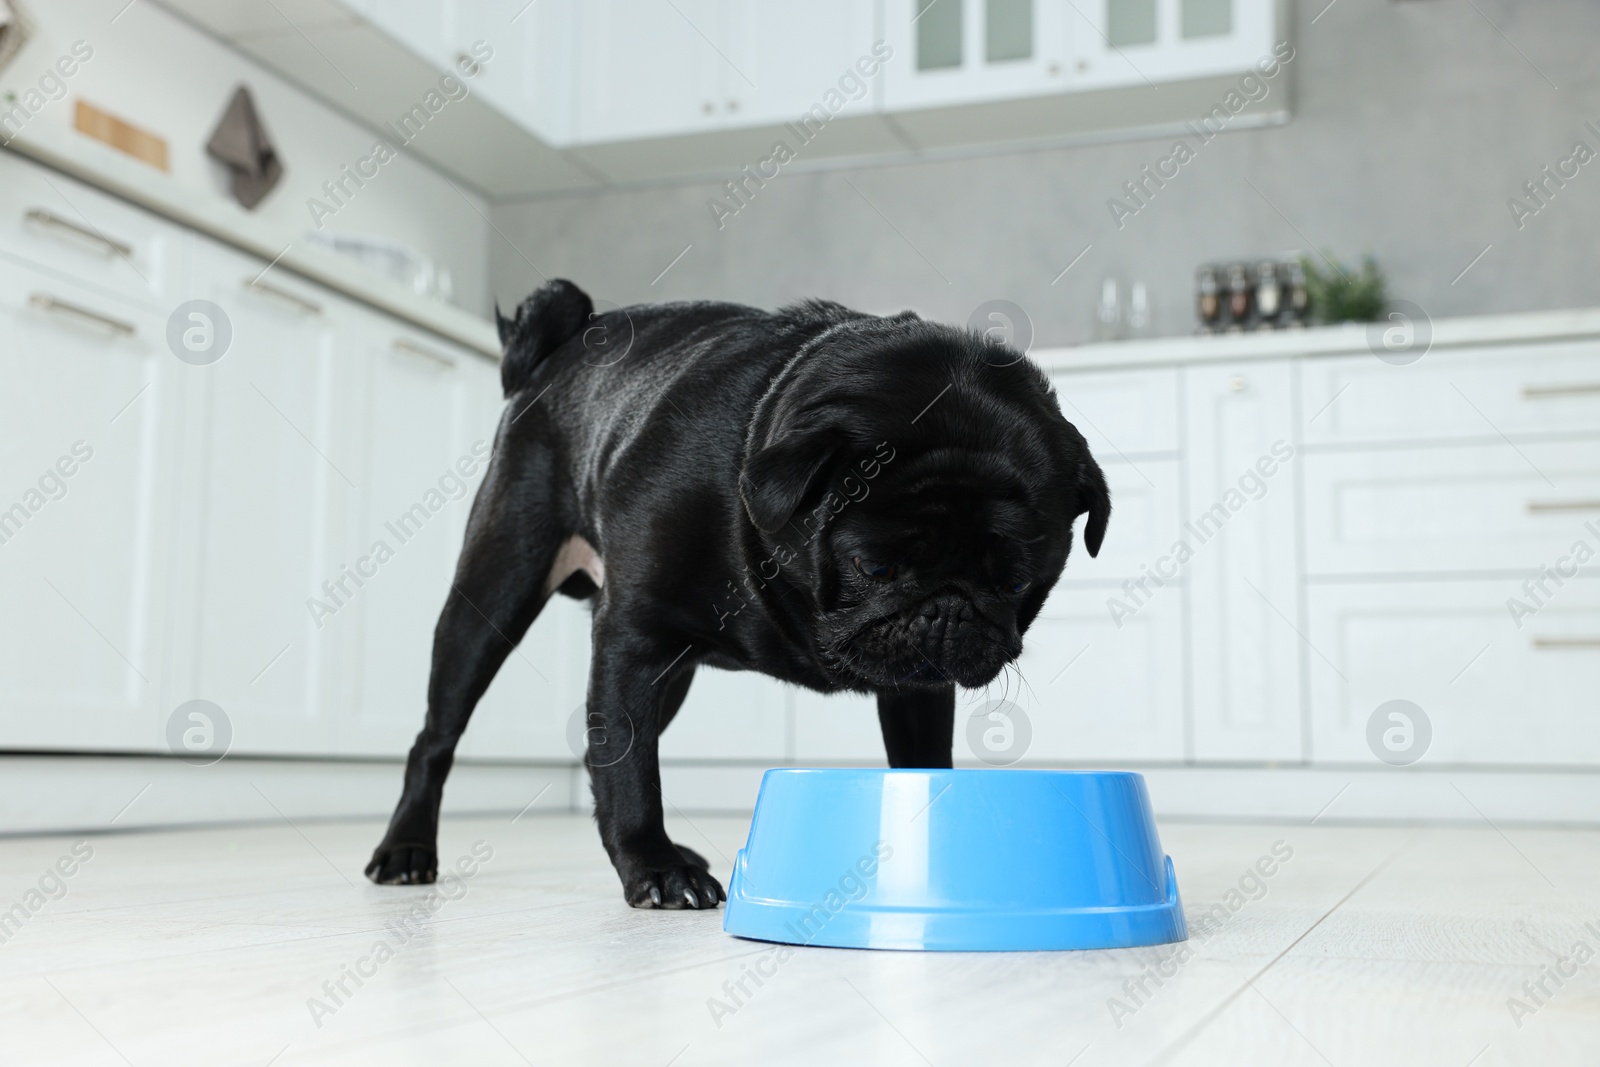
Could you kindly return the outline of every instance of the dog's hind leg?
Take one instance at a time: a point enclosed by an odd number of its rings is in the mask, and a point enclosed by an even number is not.
[[[402,796],[386,832],[364,873],[379,884],[432,883],[437,875],[436,836],[444,783],[452,765],[454,751],[476,705],[500,667],[549,599],[551,570],[569,534],[550,448],[534,441],[503,438],[475,500],[454,578],[434,633],[426,720],[408,756]]]

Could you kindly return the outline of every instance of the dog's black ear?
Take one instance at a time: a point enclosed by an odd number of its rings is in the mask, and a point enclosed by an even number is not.
[[[1091,557],[1097,556],[1103,542],[1111,511],[1111,504],[1108,487],[1101,469],[1086,449],[1079,467],[1075,509],[1072,520],[1086,511],[1089,516],[1084,529],[1083,541]]]
[[[740,476],[740,494],[748,514],[756,527],[766,533],[773,533],[787,524],[806,497],[824,468],[843,444],[831,424],[781,434],[747,458]]]
[[[595,313],[592,299],[574,283],[564,279],[554,279],[547,282],[522,301],[513,320],[508,321],[496,311],[497,327],[504,351],[501,366],[502,389],[507,398],[526,387],[538,365],[585,328]]]
[[[494,303],[494,316],[499,341],[503,352],[509,344],[514,335],[516,323],[514,319],[506,319],[500,311],[497,298]]]

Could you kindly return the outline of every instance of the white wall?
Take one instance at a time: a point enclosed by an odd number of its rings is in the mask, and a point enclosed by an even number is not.
[[[0,76],[0,98],[10,91],[20,97],[81,39],[94,53],[66,83],[66,95],[43,108],[28,122],[72,129],[74,101],[80,97],[168,140],[172,178],[199,196],[229,202],[225,170],[205,155],[204,146],[237,85],[247,84],[286,170],[280,184],[253,212],[283,229],[287,242],[312,228],[305,201],[342,166],[370,153],[374,135],[235,51],[148,2],[120,0],[22,0],[36,27],[33,39]],[[379,234],[412,245],[447,267],[453,275],[457,305],[487,315],[489,305],[486,201],[467,189],[470,205],[441,175],[412,157],[392,160],[325,228],[330,231]]]

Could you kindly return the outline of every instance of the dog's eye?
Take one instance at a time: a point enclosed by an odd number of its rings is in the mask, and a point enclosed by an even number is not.
[[[892,564],[863,559],[856,556],[853,561],[855,566],[859,572],[868,577],[880,581],[892,580],[896,575],[896,567]]]
[[[1017,579],[1012,582],[1010,586],[1010,590],[1013,595],[1019,595],[1027,591],[1032,585],[1031,581],[1024,579]]]

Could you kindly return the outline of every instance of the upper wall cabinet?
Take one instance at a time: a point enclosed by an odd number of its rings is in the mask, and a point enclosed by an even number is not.
[[[604,0],[581,5],[576,60],[577,131],[580,142],[607,142],[715,129],[725,111],[723,58],[727,48],[717,0],[680,0],[673,4],[641,0]]]
[[[1243,71],[1271,51],[1272,7],[1269,0],[884,0],[885,34],[897,57],[885,72],[885,107],[892,111],[993,101],[1126,85],[1141,85]]]
[[[441,71],[453,73],[469,92],[481,97],[491,108],[551,145],[569,142],[572,122],[572,50],[578,13],[576,4],[545,0],[350,0],[337,1]]]
[[[1158,83],[1211,75],[1240,73],[1274,52],[1273,4],[1268,0],[1099,0],[1077,6],[1082,13],[1070,15],[1074,58],[1074,88],[1083,89]]]
[[[1069,85],[1069,7],[1059,0],[885,0],[885,35],[896,56],[885,71],[885,107],[894,110],[980,102],[1064,91]]]
[[[1079,91],[1237,75],[1273,52],[1273,0],[812,0],[806,4],[753,3],[748,0],[426,0],[339,0],[441,69],[455,67],[481,41],[495,50],[471,85],[491,106],[550,145],[566,148],[803,123],[804,117],[900,113],[1054,96]],[[1059,115],[1039,127],[1018,127],[1017,136],[1073,132]],[[930,145],[945,140],[935,131],[912,132]]]
[[[800,122],[808,110],[823,105],[830,116],[872,110],[872,74],[856,69],[863,60],[875,71],[872,54],[874,19],[872,5],[853,0],[816,0],[805,5],[759,5],[728,0],[588,0],[580,8],[575,82],[576,110],[574,141],[596,143],[704,132],[732,127]]]
[[[731,122],[749,124],[799,123],[807,113],[820,106],[833,115],[866,114],[877,106],[875,82],[884,66],[882,46],[873,52],[878,37],[874,5],[856,0],[810,0],[803,4],[759,4],[741,0],[722,0],[730,49],[729,58],[738,65],[737,71],[728,66],[726,111]]]

